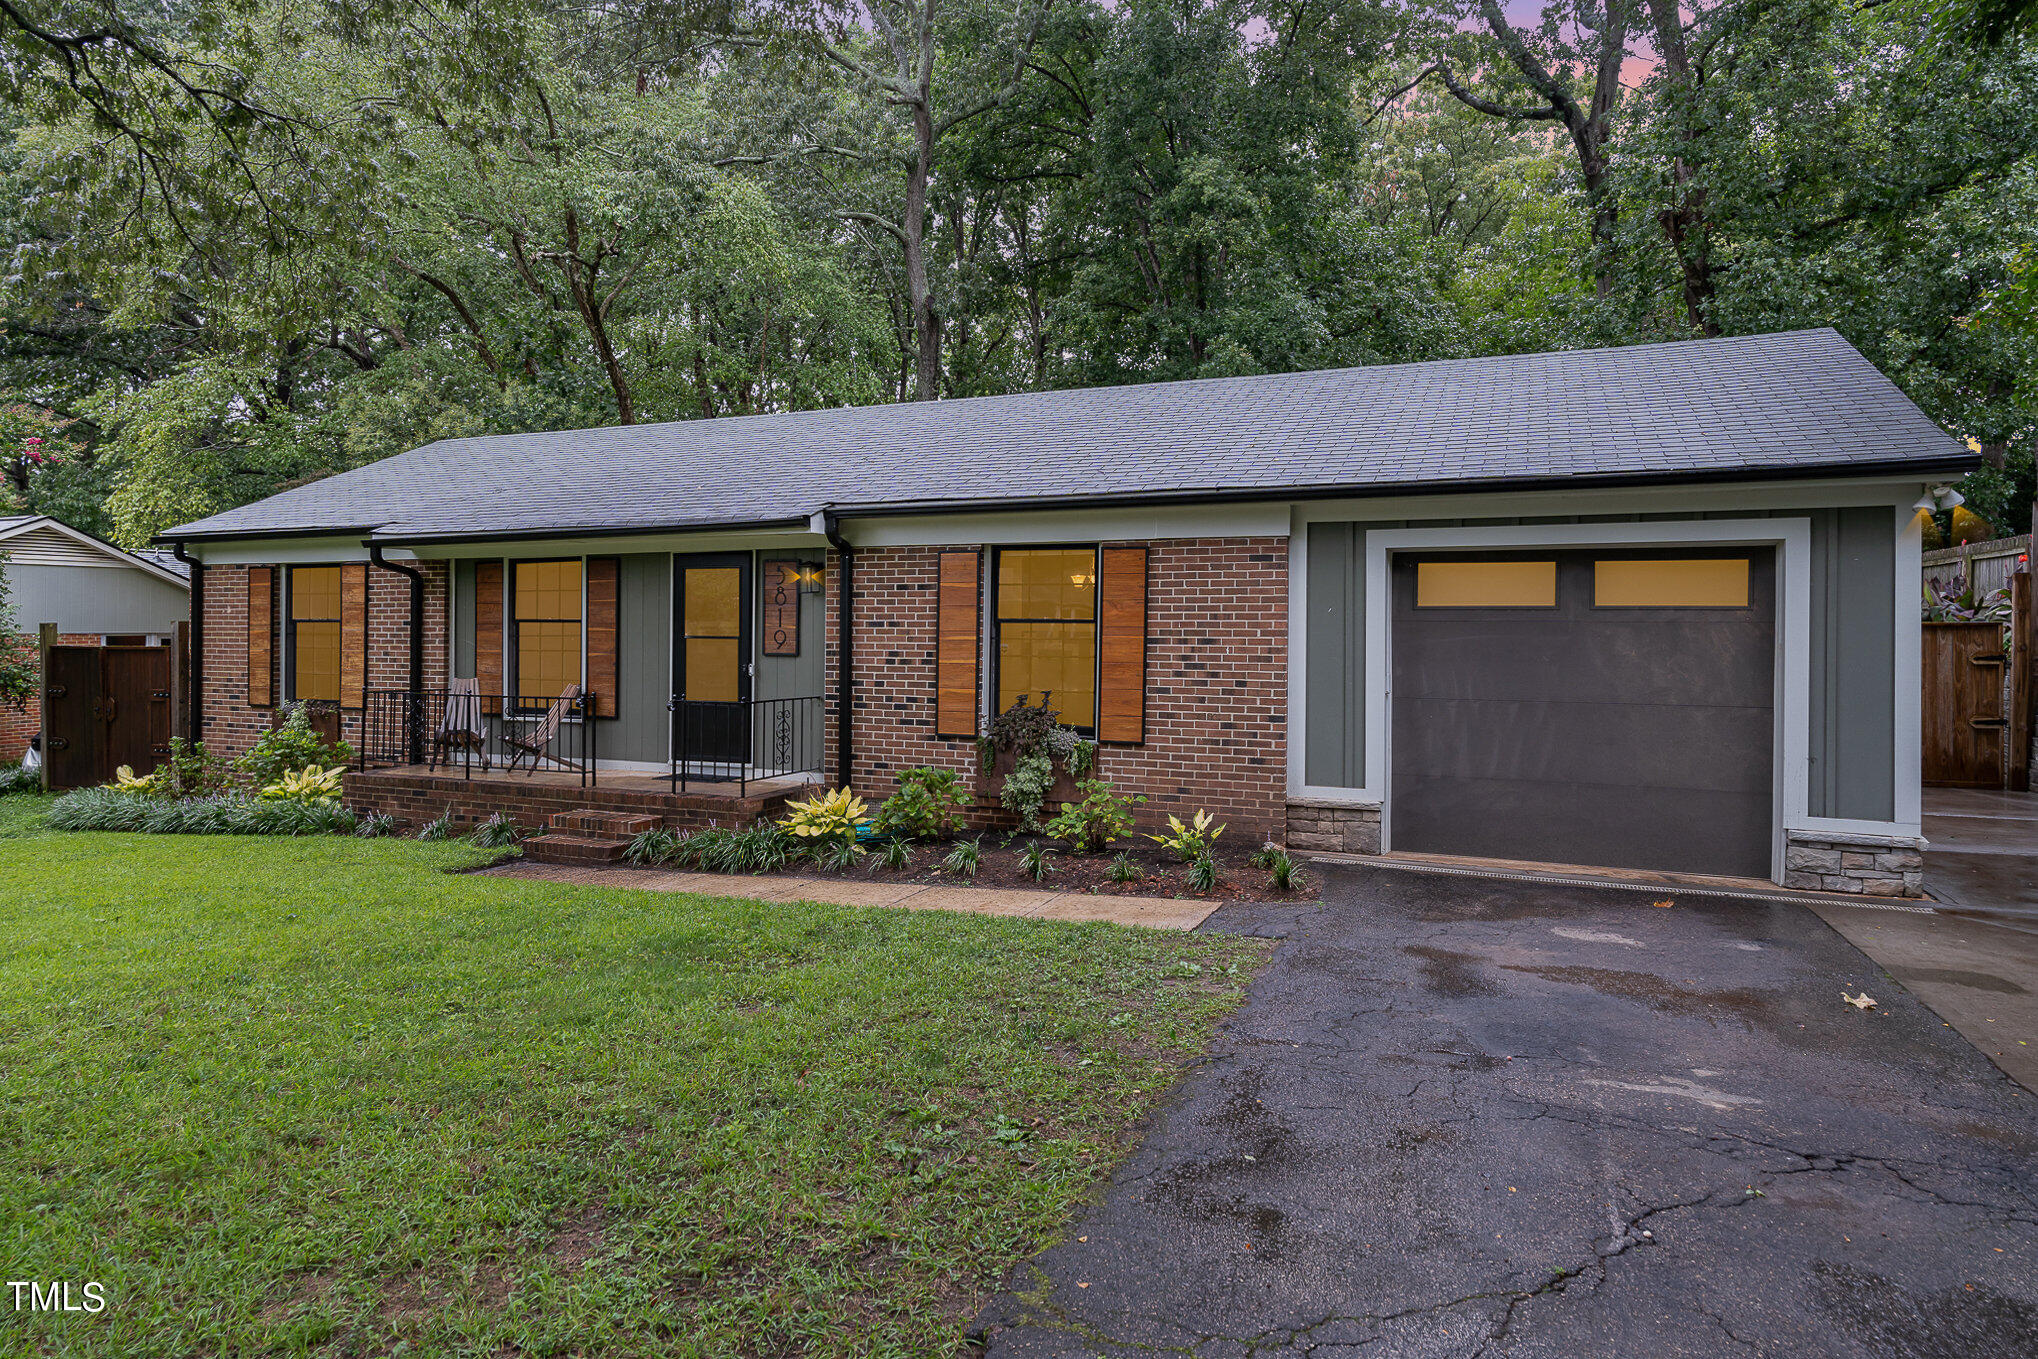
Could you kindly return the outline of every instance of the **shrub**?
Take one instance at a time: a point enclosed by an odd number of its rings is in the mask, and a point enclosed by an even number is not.
[[[201,743],[173,737],[169,743],[169,757],[159,766],[158,773],[166,775],[171,795],[184,798],[210,796],[231,790],[236,782],[232,761],[212,754]]]
[[[899,772],[897,791],[885,800],[878,811],[877,824],[882,829],[917,838],[943,838],[953,833],[960,825],[966,802],[959,776],[953,771],[928,767],[915,767]]]
[[[308,710],[302,703],[291,708],[281,724],[263,733],[252,748],[234,763],[256,783],[265,786],[279,781],[286,772],[316,765],[323,768],[344,767],[351,763],[354,751],[345,741],[330,742],[311,729]]]
[[[1097,852],[1132,829],[1131,805],[1145,800],[1143,796],[1127,798],[1115,792],[1109,779],[1089,778],[1078,785],[1085,798],[1081,803],[1061,803],[1061,812],[1046,825],[1046,834],[1067,841],[1077,853]]]
[[[1053,851],[1046,846],[1043,841],[1036,839],[1028,842],[1025,848],[1020,851],[1019,862],[1021,869],[1036,882],[1042,881],[1056,869],[1052,861]]]
[[[1121,853],[1113,858],[1107,870],[1107,875],[1112,882],[1122,884],[1140,880],[1144,876],[1143,872],[1130,858],[1127,853]]]
[[[1024,753],[1016,757],[1013,769],[1006,777],[1000,789],[1000,804],[1019,817],[1022,829],[1039,831],[1042,827],[1039,815],[1053,786],[1055,776],[1050,758],[1045,750]]]
[[[468,837],[470,843],[483,848],[501,848],[515,845],[526,833],[512,819],[502,812],[497,812],[475,827]]]
[[[192,799],[137,797],[106,788],[78,790],[57,799],[46,820],[53,829],[73,831],[106,831],[159,834],[280,835],[350,834],[357,830],[357,818],[334,802],[303,803],[257,799],[238,794]]]
[[[787,807],[790,814],[777,824],[794,836],[811,840],[845,840],[853,844],[866,819],[866,803],[845,787],[798,802],[788,802]]]
[[[1191,861],[1188,876],[1192,889],[1200,893],[1212,891],[1218,883],[1218,867],[1213,857],[1207,852],[1201,852]]]
[[[1173,815],[1168,816],[1170,833],[1166,835],[1148,835],[1151,839],[1174,851],[1183,861],[1192,861],[1200,857],[1208,857],[1215,840],[1225,831],[1225,826],[1214,824],[1214,818],[1206,811],[1199,809],[1190,824],[1186,825]]]
[[[943,871],[959,877],[976,878],[981,865],[982,843],[980,838],[960,841],[955,844],[942,862]]]

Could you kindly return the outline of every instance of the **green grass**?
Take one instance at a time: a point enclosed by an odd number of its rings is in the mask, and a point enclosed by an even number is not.
[[[929,1355],[961,1352],[965,1322],[1008,1267],[1050,1241],[1126,1149],[1130,1128],[1206,1040],[1264,956],[1255,942],[1056,922],[734,901],[457,874],[490,856],[463,843],[56,834],[36,825],[47,799],[0,798],[0,1202],[0,1257],[10,1279],[99,1280],[112,1306],[102,1315],[32,1315],[0,1305],[0,1352],[148,1355],[409,1354]]]

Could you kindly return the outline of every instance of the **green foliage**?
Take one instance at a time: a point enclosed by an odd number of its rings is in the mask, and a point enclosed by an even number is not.
[[[36,646],[23,639],[23,629],[14,617],[9,603],[7,573],[8,554],[0,550],[0,702],[22,710],[37,691],[39,672],[39,656]]]
[[[313,766],[329,769],[343,768],[352,762],[353,751],[349,743],[328,741],[311,728],[308,708],[301,704],[290,706],[281,724],[262,733],[253,746],[235,762],[235,766],[255,783],[264,786],[276,783],[287,774]]]
[[[1169,833],[1165,835],[1151,835],[1147,837],[1171,850],[1186,862],[1207,855],[1217,838],[1223,834],[1226,826],[1215,823],[1214,816],[1200,808],[1188,824],[1171,814],[1168,818]]]
[[[1213,856],[1204,850],[1196,854],[1190,861],[1187,877],[1192,890],[1205,893],[1215,889],[1219,880],[1218,866]]]
[[[942,870],[950,875],[973,879],[977,876],[981,866],[982,846],[981,837],[956,842],[942,861]]]
[[[437,816],[420,827],[416,838],[421,841],[430,842],[442,842],[452,840],[456,833],[456,823],[453,811],[450,807]]]
[[[105,831],[162,834],[231,835],[347,835],[356,831],[356,817],[331,800],[304,802],[260,799],[234,794],[188,799],[137,797],[109,788],[92,788],[64,794],[52,804],[46,824],[66,831]]]
[[[374,812],[359,815],[354,833],[357,837],[365,839],[386,838],[393,836],[395,832],[395,818],[390,814]]]
[[[1122,885],[1143,879],[1144,874],[1138,865],[1134,863],[1127,853],[1122,852],[1113,858],[1107,869],[1107,876],[1111,882]]]
[[[790,834],[803,840],[819,842],[833,840],[853,843],[867,820],[865,802],[846,787],[787,803],[788,814],[778,824]]]
[[[628,862],[644,866],[662,865],[674,859],[681,847],[682,838],[677,832],[661,827],[639,832],[630,842],[625,851],[625,857]]]
[[[1053,860],[1055,852],[1039,839],[1029,840],[1018,856],[1019,866],[1026,875],[1037,882],[1044,880],[1057,869]]]
[[[1006,776],[1000,788],[1000,801],[1002,806],[1018,815],[1022,830],[1038,830],[1042,828],[1040,814],[1054,785],[1055,775],[1050,755],[1042,748],[1017,755],[1012,769]]]
[[[894,838],[886,842],[874,856],[876,866],[881,867],[887,871],[902,872],[910,867],[914,857],[908,840]]]
[[[868,851],[854,839],[838,839],[820,840],[811,852],[815,863],[825,869],[838,872],[850,870]]]
[[[1085,798],[1080,804],[1062,803],[1060,813],[1046,824],[1045,830],[1048,835],[1068,842],[1077,853],[1097,852],[1132,829],[1131,805],[1146,800],[1142,794],[1128,799],[1117,793],[1108,779],[1090,778],[1078,785]]]
[[[471,831],[467,838],[470,843],[479,848],[502,848],[516,845],[527,833],[507,813],[495,812]]]
[[[1276,889],[1284,891],[1295,890],[1301,886],[1302,876],[1299,867],[1285,849],[1276,845],[1268,844],[1254,854],[1252,861],[1253,866],[1269,872],[1271,885]]]
[[[0,796],[18,793],[41,793],[41,771],[28,769],[19,764],[0,766]]]
[[[262,788],[259,795],[265,799],[304,802],[334,801],[340,797],[345,770],[335,768],[328,769],[313,764],[301,770],[287,771],[277,781]]]
[[[937,839],[947,837],[959,828],[967,801],[958,775],[954,771],[916,766],[898,774],[898,789],[880,806],[876,825],[882,830],[919,838]]]
[[[228,791],[237,785],[233,762],[208,751],[202,742],[193,742],[174,736],[169,742],[169,756],[160,764],[157,772],[164,775],[170,795],[180,797],[196,797],[211,796]]]

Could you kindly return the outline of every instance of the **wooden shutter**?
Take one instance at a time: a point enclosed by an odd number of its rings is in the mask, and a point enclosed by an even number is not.
[[[275,567],[256,566],[249,569],[248,582],[246,652],[247,666],[247,703],[254,707],[270,707],[275,701],[274,677]]]
[[[1103,548],[1099,577],[1099,633],[1100,679],[1098,736],[1101,741],[1132,744],[1143,743],[1148,555],[1146,548]]]
[[[340,667],[340,704],[343,709],[362,709],[365,705],[368,633],[368,565],[364,563],[348,563],[341,566]]]
[[[585,560],[587,687],[594,693],[597,705],[596,716],[615,717],[618,711],[619,682],[618,628],[620,559],[613,557],[591,557]]]
[[[943,737],[973,737],[977,735],[981,583],[981,554],[974,551],[951,551],[939,553],[937,643],[937,694],[936,735]]]
[[[504,674],[504,564],[500,561],[480,561],[475,567],[475,670],[480,694],[484,697],[484,708],[491,713],[499,711],[499,706],[485,700],[503,694]]]

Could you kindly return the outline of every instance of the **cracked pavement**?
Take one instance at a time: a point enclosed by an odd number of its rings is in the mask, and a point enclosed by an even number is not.
[[[1650,894],[1318,864],[1322,905],[1227,905],[1204,926],[1281,938],[1275,958],[1205,1060],[1180,1086],[1101,1199],[1056,1246],[1022,1266],[977,1321],[991,1359],[1079,1356],[1479,1356],[1720,1355],[1945,1357],[2038,1354],[2038,1103],[1805,907],[1782,902]],[[1865,1014],[1840,1001],[1866,987],[1881,1004]]]

